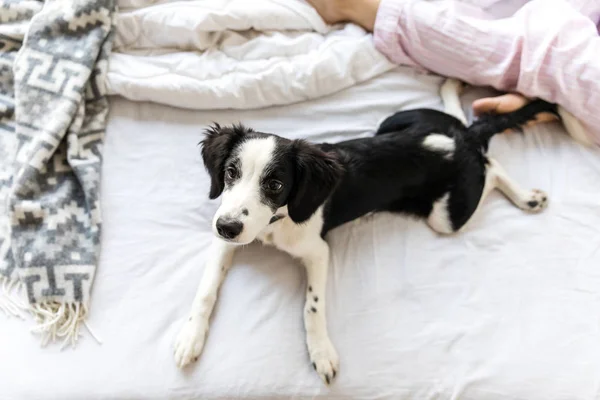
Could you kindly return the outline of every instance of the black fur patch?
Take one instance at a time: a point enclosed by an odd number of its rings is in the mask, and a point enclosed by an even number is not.
[[[307,142],[299,140],[294,142],[292,150],[295,156],[295,181],[287,203],[290,218],[297,223],[302,223],[309,219],[334,191],[343,175],[344,170],[336,152],[329,152]]]
[[[510,129],[517,130],[543,112],[556,113],[556,105],[537,100],[530,103],[521,109],[514,112],[495,116],[484,116],[468,127],[455,117],[436,110],[423,109],[398,112],[384,121],[375,136],[331,144],[320,145],[324,151],[337,154],[345,172],[325,205],[323,235],[333,228],[373,211],[392,211],[424,218],[430,215],[434,203],[448,193],[448,211],[453,229],[458,230],[468,221],[478,205],[484,187],[488,144],[493,135]],[[445,158],[444,154],[424,148],[423,141],[432,133],[445,135],[454,139],[455,149],[452,158]]]
[[[228,127],[222,127],[216,122],[205,131],[205,139],[201,142],[202,148],[202,157],[206,168],[211,178],[211,186],[209,196],[210,199],[214,199],[220,196],[224,188],[225,182],[225,164],[235,146],[239,144],[252,130],[241,125],[235,125]]]

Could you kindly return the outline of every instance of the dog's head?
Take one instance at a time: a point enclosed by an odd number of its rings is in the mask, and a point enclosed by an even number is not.
[[[275,135],[257,132],[239,125],[224,127],[215,124],[205,132],[206,136],[202,143],[202,155],[205,166],[211,178],[210,198],[214,199],[222,195],[222,202],[213,219],[213,231],[219,237],[232,243],[245,244],[252,242],[257,236],[271,221],[281,207],[287,206],[289,217],[296,223],[306,222],[325,201],[337,184],[343,172],[342,168],[334,154],[324,152],[315,145],[299,140],[289,140]]]

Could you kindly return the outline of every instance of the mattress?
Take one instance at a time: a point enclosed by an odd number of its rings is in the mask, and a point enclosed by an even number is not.
[[[489,197],[479,214],[463,233],[449,237],[437,236],[421,221],[384,213],[354,221],[331,231],[327,238],[332,250],[328,287],[328,325],[342,364],[336,382],[324,387],[308,361],[302,321],[305,281],[303,268],[284,253],[256,244],[240,250],[222,287],[204,352],[196,365],[182,371],[174,366],[173,342],[189,310],[211,242],[210,222],[219,202],[207,200],[209,183],[197,145],[209,122],[231,123],[241,121],[256,129],[316,141],[335,141],[371,135],[384,118],[397,110],[421,107],[441,108],[438,91],[441,79],[404,69],[396,69],[366,83],[315,101],[259,110],[198,112],[114,98],[105,144],[102,189],[104,227],[100,264],[93,289],[89,324],[102,345],[86,333],[75,349],[40,348],[38,339],[24,330],[24,321],[0,317],[0,399],[274,399],[278,398],[435,399],[600,399],[600,154],[570,141],[559,125],[536,126],[521,134],[500,135],[492,140],[491,153],[521,185],[548,191],[550,207],[539,215],[524,214],[496,192]],[[466,103],[482,93],[473,90],[465,95]]]

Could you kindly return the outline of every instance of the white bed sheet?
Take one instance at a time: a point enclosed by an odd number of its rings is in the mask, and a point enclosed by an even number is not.
[[[224,123],[242,121],[255,128],[294,138],[335,141],[371,134],[381,120],[398,109],[440,106],[437,92],[440,79],[397,69],[367,83],[318,101],[262,110],[198,112],[114,99],[106,141],[102,199],[105,221],[100,265],[93,290],[90,324],[105,343],[98,345],[86,334],[75,350],[41,349],[22,321],[0,319],[0,399],[169,399],[289,398],[440,399],[597,399],[600,386],[600,153],[577,146],[554,126],[494,138],[491,152],[523,186],[544,188],[550,195],[550,208],[541,215],[526,215],[496,193],[489,198],[480,214],[464,233],[446,238],[436,236],[422,222],[384,214],[340,227],[329,234],[332,253],[328,292],[328,318],[331,337],[341,357],[341,368],[335,383],[326,389],[312,369],[305,350],[302,313],[305,285],[303,269],[285,254],[255,244],[239,252],[222,289],[204,352],[196,366],[183,372],[176,368],[171,355],[174,339],[187,313],[201,275],[211,237],[209,223],[218,203],[207,199],[208,181],[197,148],[203,126],[212,121]]]

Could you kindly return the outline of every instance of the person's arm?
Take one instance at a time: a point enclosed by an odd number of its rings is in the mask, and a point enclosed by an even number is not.
[[[378,10],[381,0],[307,0],[308,3],[313,6],[326,23],[333,24],[341,22],[351,22],[361,26],[369,32],[373,31]]]

